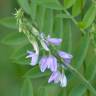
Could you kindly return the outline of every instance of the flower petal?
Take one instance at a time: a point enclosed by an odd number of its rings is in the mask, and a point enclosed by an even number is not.
[[[70,63],[73,56],[70,54],[63,51],[58,51],[58,55],[62,58],[64,59],[65,64],[69,64]]]
[[[38,56],[38,54],[34,53],[34,54],[31,59],[31,65],[33,66],[37,64]]]
[[[49,56],[48,58],[47,65],[48,67],[52,72],[57,71],[57,59],[53,56]]]
[[[65,74],[62,73],[61,75],[60,82],[60,86],[62,87],[66,87],[67,85],[67,79],[65,75]]]
[[[28,56],[27,54],[26,58],[31,58],[33,56],[34,52],[30,51],[27,51]]]
[[[44,72],[46,70],[47,66],[46,61],[47,63],[47,57],[42,57],[39,63],[40,64],[40,68],[41,72]]]
[[[50,43],[56,45],[60,45],[62,41],[62,39],[58,38],[50,38],[50,37],[46,40]]]
[[[57,71],[57,59],[54,57],[53,56],[52,63],[51,65],[50,63],[50,68],[52,72]]]
[[[48,83],[52,83],[50,82],[57,80],[59,76],[59,72],[57,71],[58,72],[53,72],[50,77],[48,81]]]
[[[37,54],[31,51],[27,51],[28,55],[27,54],[26,58],[31,58],[31,63],[30,63],[32,66],[36,65],[38,59],[38,55],[40,54]]]

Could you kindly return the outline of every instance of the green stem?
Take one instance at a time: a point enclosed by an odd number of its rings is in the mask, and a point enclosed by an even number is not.
[[[70,18],[74,23],[75,25],[79,27],[81,32],[84,34],[86,33],[86,31],[78,26],[78,23],[72,15],[65,9],[63,9],[64,11]]]
[[[73,71],[74,73],[75,71],[75,75],[76,74],[80,77],[83,82],[85,82],[88,87],[92,93],[96,96],[96,92],[95,88],[91,85],[89,81],[84,78],[81,73],[80,73],[74,68],[70,65],[67,65],[69,69]]]

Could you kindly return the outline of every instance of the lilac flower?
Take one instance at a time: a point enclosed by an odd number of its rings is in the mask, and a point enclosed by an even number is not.
[[[42,57],[39,63],[40,64],[40,68],[41,72],[44,72],[47,68],[51,70],[52,72],[57,71],[57,60],[54,56],[50,55],[50,56],[47,57],[47,56]]]
[[[50,38],[50,37],[49,35],[46,41],[48,45],[49,42],[50,44],[59,45],[61,44],[62,40],[61,38]]]
[[[61,73],[58,71],[54,72],[53,72],[48,81],[48,83],[54,82],[55,83],[60,83],[61,88],[62,87],[66,87],[67,85],[67,79],[65,75],[66,74]]]
[[[28,53],[28,56],[25,58],[31,58],[31,64],[32,66],[36,65],[38,58],[38,54],[31,51],[26,52]]]
[[[64,59],[65,64],[70,64],[71,60],[73,56],[70,54],[63,51],[58,51],[58,55],[62,58]]]

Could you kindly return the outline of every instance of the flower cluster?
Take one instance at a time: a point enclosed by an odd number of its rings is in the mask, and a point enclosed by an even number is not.
[[[47,69],[49,69],[52,73],[48,81],[48,83],[54,82],[55,83],[60,83],[61,88],[62,87],[66,87],[67,83],[67,79],[64,73],[65,72],[60,72],[59,69],[59,67],[63,67],[58,65],[60,65],[57,61],[57,60],[56,56],[53,56],[50,52],[50,50],[48,46],[52,45],[57,46],[59,46],[61,44],[62,40],[63,39],[57,38],[52,38],[49,36],[46,38],[42,32],[40,35],[42,41],[44,41],[43,44],[44,42],[43,47],[44,47],[46,51],[47,48],[47,50],[50,54],[46,56],[44,56],[40,59],[39,64],[41,72],[43,72]],[[64,65],[70,64],[72,57],[72,55],[63,51],[56,50],[58,51],[56,53],[57,57],[58,57],[64,61],[63,63],[66,64]],[[39,54],[34,53],[36,52],[28,51],[28,55],[27,58],[31,58],[31,65],[33,66],[37,64]]]
[[[28,51],[27,54],[28,54],[26,58],[30,58],[31,60],[31,61],[30,65],[35,66],[38,62],[39,61],[39,66],[41,71],[42,72],[43,72],[47,69],[49,69],[52,73],[50,77],[49,78],[48,83],[54,82],[55,83],[59,83],[61,87],[66,87],[67,83],[67,79],[64,73],[64,68],[65,66],[63,65],[67,65],[66,66],[71,63],[72,55],[63,51],[59,50],[57,50],[56,46],[59,46],[61,44],[62,40],[61,38],[52,38],[49,36],[46,37],[44,33],[40,33],[37,29],[36,27],[31,24],[30,23],[27,18],[24,17],[24,14],[23,9],[18,9],[15,15],[15,16],[17,20],[17,23],[19,27],[19,32],[23,32],[26,36],[31,44],[33,45],[34,51],[35,52],[31,51]],[[38,60],[40,54],[39,49],[38,41],[39,41],[43,48],[48,54],[49,55],[45,55],[40,58],[40,60],[39,60]],[[60,61],[62,62],[59,62]]]

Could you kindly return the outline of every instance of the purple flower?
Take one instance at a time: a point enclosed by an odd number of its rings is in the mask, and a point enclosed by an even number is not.
[[[48,45],[49,42],[50,44],[59,45],[61,44],[62,40],[61,38],[50,38],[50,37],[49,35],[46,41]]]
[[[31,65],[33,66],[37,64],[38,56],[39,55],[31,51],[26,52],[28,53],[27,57],[25,58],[31,58]]]
[[[61,88],[62,87],[66,87],[67,85],[67,79],[65,75],[66,74],[61,73],[58,71],[54,72],[53,72],[48,81],[48,83],[54,82],[55,83],[60,83]]]
[[[40,68],[41,72],[44,72],[47,68],[51,70],[52,72],[57,71],[57,60],[54,56],[50,55],[50,56],[47,57],[47,56],[42,57],[39,63],[40,64]]]
[[[73,56],[70,54],[63,51],[58,51],[58,55],[62,58],[64,59],[65,64],[70,64],[71,60]]]

